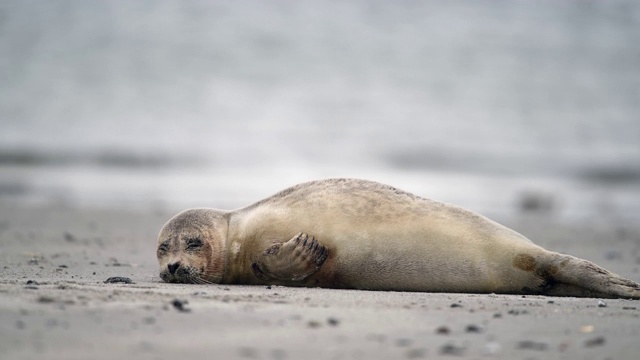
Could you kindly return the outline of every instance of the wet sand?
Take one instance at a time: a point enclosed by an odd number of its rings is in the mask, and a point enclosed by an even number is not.
[[[439,294],[249,286],[167,284],[159,282],[155,257],[155,234],[173,211],[143,212],[52,207],[37,207],[6,203],[0,205],[0,359],[177,359],[345,359],[498,358],[521,359],[636,359],[640,349],[640,301],[609,300],[486,294]],[[595,221],[588,224],[559,224],[548,218],[524,217],[504,223],[546,248],[586,258],[636,281],[640,281],[640,225]],[[132,284],[103,282],[114,276],[131,278]]]

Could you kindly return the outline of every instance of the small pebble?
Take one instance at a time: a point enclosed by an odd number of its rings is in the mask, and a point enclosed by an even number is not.
[[[626,310],[635,310],[638,308],[634,307],[624,307],[621,309]]]
[[[579,332],[582,333],[591,333],[593,332],[595,328],[594,325],[584,325],[579,328]]]
[[[482,332],[482,328],[480,326],[473,324],[471,324],[466,327],[466,332],[469,333],[480,333]]]
[[[26,285],[39,285],[39,283],[33,280],[28,280],[26,283]]]
[[[126,277],[109,277],[108,279],[103,282],[106,283],[119,283],[132,284],[132,280],[130,278]]]
[[[184,306],[189,303],[188,302],[187,300],[174,299],[171,303],[178,311],[183,312],[187,312],[192,311]]]
[[[585,347],[590,347],[601,346],[605,344],[606,340],[603,336],[599,336],[589,340],[585,341]]]
[[[457,308],[464,307],[461,304],[457,303],[453,303],[449,306],[452,308]]]
[[[41,303],[51,303],[55,301],[55,299],[51,297],[43,295],[44,296],[40,296],[37,301]]]
[[[549,347],[545,343],[537,342],[529,340],[523,340],[525,341],[520,341],[518,344],[518,348],[521,349],[544,351]]]
[[[436,329],[436,334],[442,335],[446,335],[450,334],[451,331],[450,330],[447,326],[441,326]]]
[[[521,314],[524,315],[524,314],[528,314],[528,311],[526,310],[518,310],[512,309],[508,311],[508,314],[515,315],[517,315],[516,316]]]
[[[267,289],[272,289],[272,286],[271,285],[267,285],[266,288]]]
[[[317,321],[313,320],[311,320],[307,322],[307,326],[310,328],[319,328],[321,325],[321,323]]]
[[[602,300],[598,300],[598,307],[607,307],[606,301],[605,303],[603,300]]]
[[[340,321],[338,319],[331,317],[330,316],[327,320],[327,323],[331,326],[335,326],[339,325]]]
[[[465,349],[464,347],[449,343],[444,345],[440,348],[440,353],[444,355],[450,355],[459,356],[463,355]]]

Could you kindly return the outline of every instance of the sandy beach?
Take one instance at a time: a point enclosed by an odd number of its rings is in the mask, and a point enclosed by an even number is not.
[[[173,211],[151,212],[28,206],[4,203],[0,208],[3,215],[0,224],[0,359],[232,359],[377,359],[464,358],[555,359],[635,359],[640,349],[640,302],[627,300],[609,300],[486,294],[439,294],[251,286],[166,284],[159,281],[155,256],[155,235]],[[546,248],[586,258],[636,281],[640,280],[640,228],[636,225],[603,223],[577,224],[558,224],[548,219],[523,217],[506,223]],[[131,278],[132,284],[105,283],[106,279],[117,276]]]
[[[160,281],[155,255],[157,231],[175,212],[191,207],[239,208],[306,180],[341,177],[371,179],[422,196],[472,209],[511,227],[547,249],[587,259],[640,283],[640,2],[631,0],[583,1],[226,1],[4,1],[0,3],[0,322],[0,360],[43,359],[153,359],[182,360],[211,359],[579,359],[640,359],[640,301],[491,294],[416,293],[251,286],[166,284]],[[104,283],[115,276],[131,282]]]

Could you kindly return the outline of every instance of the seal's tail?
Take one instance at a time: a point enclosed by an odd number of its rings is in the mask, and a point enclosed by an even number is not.
[[[542,292],[549,295],[562,296],[591,297],[614,298],[640,299],[640,284],[622,277],[603,268],[589,261],[571,256],[552,252],[550,256],[544,256],[536,267],[536,273],[546,281]]]

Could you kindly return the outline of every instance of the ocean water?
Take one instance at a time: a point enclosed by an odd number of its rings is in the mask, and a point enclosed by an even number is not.
[[[529,212],[563,220],[640,219],[640,3],[636,1],[468,1],[0,1],[0,201],[84,206],[176,209],[195,206],[238,208],[298,182],[330,177],[358,177],[385,182],[426,197],[461,205],[500,219]]]

